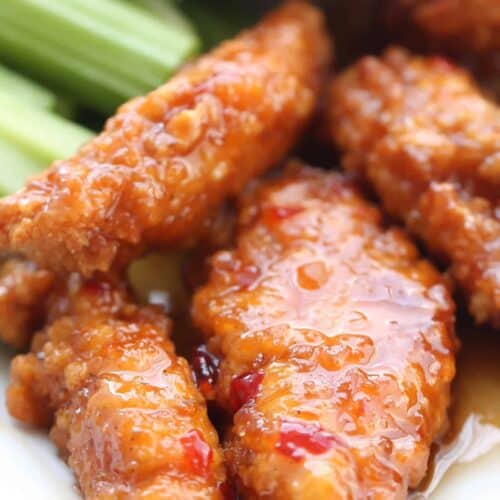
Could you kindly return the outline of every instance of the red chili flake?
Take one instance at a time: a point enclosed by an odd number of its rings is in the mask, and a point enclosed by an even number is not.
[[[271,225],[279,223],[283,220],[293,216],[303,211],[303,208],[299,206],[273,206],[265,209],[264,218],[267,223]]]
[[[100,295],[105,293],[110,290],[110,285],[108,282],[96,279],[88,279],[83,286],[83,290],[87,293],[96,295]]]
[[[224,500],[235,500],[237,499],[237,495],[235,491],[229,482],[224,482],[219,485],[219,490],[223,499]]]
[[[242,406],[252,399],[255,399],[261,383],[263,379],[263,372],[256,372],[254,373],[247,373],[238,376],[232,380],[230,390],[230,401],[233,412],[237,412]]]
[[[196,474],[207,477],[209,471],[209,467],[213,458],[213,452],[210,446],[204,439],[199,430],[192,429],[179,439],[183,447],[186,459],[192,471]]]
[[[297,461],[304,459],[307,453],[315,455],[319,455],[330,450],[337,441],[335,437],[328,433],[322,430],[318,424],[312,424],[301,422],[282,422],[280,429],[280,434],[279,439],[275,446],[277,450]]]
[[[200,390],[206,399],[214,399],[215,395],[215,386],[218,379],[220,364],[220,359],[209,351],[206,345],[200,345],[195,349],[192,361],[194,376]]]

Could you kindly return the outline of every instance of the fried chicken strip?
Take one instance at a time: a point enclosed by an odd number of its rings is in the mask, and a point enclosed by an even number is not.
[[[7,257],[0,265],[0,341],[16,349],[21,349],[27,347],[35,330],[43,323],[45,301],[54,283],[54,277],[52,273],[38,268],[34,263],[13,257]]]
[[[429,263],[419,259],[417,250],[400,229],[382,229],[380,211],[364,200],[351,182],[338,174],[295,166],[279,179],[263,185],[243,200],[240,216],[241,227],[235,250],[216,253],[209,283],[194,296],[193,317],[206,336],[210,351],[221,358],[217,387],[218,402],[234,413],[234,427],[227,446],[228,466],[248,498],[299,499],[366,498],[381,499],[406,498],[407,489],[418,484],[426,472],[431,443],[443,429],[455,367],[454,308],[442,279]]]
[[[331,135],[345,152],[343,162],[346,169],[359,173],[372,183],[389,213],[401,219],[439,256],[451,265],[451,273],[468,298],[470,311],[479,323],[488,322],[500,326],[500,109],[482,96],[474,83],[466,73],[442,59],[434,57],[427,58],[414,56],[400,49],[391,49],[380,58],[366,57],[332,82],[328,109]]]
[[[158,310],[133,304],[125,287],[108,280],[84,282],[73,274],[67,286],[52,296],[47,327],[34,337],[32,353],[16,357],[11,365],[12,382],[8,390],[8,409],[13,416],[30,425],[47,426],[52,424],[51,436],[73,469],[85,498],[92,499],[220,499],[225,473],[216,433],[208,419],[205,404],[194,383],[187,362],[175,355],[173,344],[167,339],[171,323]]]
[[[462,50],[466,47],[478,52],[486,52],[500,49],[500,2],[496,0],[401,0],[402,4],[409,9],[412,20],[433,39],[444,43],[455,51]]]
[[[330,58],[330,46],[321,12],[304,2],[289,2],[272,13],[257,26],[186,67],[167,83],[145,97],[139,97],[122,106],[98,137],[85,146],[72,158],[55,164],[44,173],[27,184],[23,190],[0,201],[0,246],[23,253],[43,267],[58,271],[77,271],[85,275],[123,265],[145,248],[177,244],[193,238],[207,216],[227,196],[237,193],[247,181],[277,162],[294,143],[313,111],[322,77]]]

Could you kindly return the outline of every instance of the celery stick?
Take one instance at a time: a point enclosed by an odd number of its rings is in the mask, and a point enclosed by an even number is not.
[[[55,109],[57,99],[55,95],[47,89],[36,83],[1,65],[0,66],[0,92],[8,93],[12,93],[15,97],[20,99],[33,106],[48,109]]]
[[[91,107],[106,112],[112,111],[117,105],[133,96],[144,93],[159,85],[197,49],[198,41],[188,24],[179,22],[175,16],[168,22],[157,19],[142,8],[115,0],[12,0],[0,0],[0,56],[9,62],[75,96]]]
[[[68,48],[63,49],[59,46],[51,46],[44,40],[17,27],[12,23],[8,24],[4,23],[0,31],[0,54],[13,63],[21,67],[29,74],[50,82],[61,90],[69,91],[90,107],[105,113],[113,111],[116,106],[131,96],[140,94],[141,90],[136,86],[129,85],[121,79],[116,79],[108,72],[74,56]]]
[[[199,42],[191,22],[176,8],[162,2],[164,0],[108,0],[104,2],[100,0],[64,0],[76,7],[82,12],[87,12],[94,21],[99,17],[99,21],[115,27],[126,32],[129,37],[134,36],[139,40],[153,42],[148,46],[149,50],[158,48],[161,57],[166,57],[162,47],[166,44],[174,43],[178,46],[186,46],[186,50],[194,52],[198,49]],[[141,22],[136,22],[139,15]]]
[[[141,56],[140,62],[149,61],[158,64],[158,68],[163,72],[165,62],[178,63],[178,58],[181,52],[188,52],[196,47],[196,39],[185,21],[184,27],[177,22],[180,14],[174,17],[166,30],[163,23],[143,10],[124,3],[123,0],[64,0],[56,3],[51,0],[6,0],[18,4],[25,4],[31,9],[41,9],[44,15],[48,15],[55,23],[62,19],[61,28],[66,29],[67,22],[75,32],[70,32],[75,36],[87,36],[87,32],[100,39],[102,51],[107,46],[111,50],[115,49],[117,39],[129,52],[129,57],[135,57],[136,53]],[[167,45],[175,44],[176,52],[164,52]]]
[[[166,0],[126,0],[129,2],[143,8],[156,16],[159,16],[159,20],[163,22],[171,23],[173,22],[178,29],[179,27],[182,34],[186,30],[194,34],[194,28],[192,24],[177,8],[173,6]],[[74,0],[77,1],[85,1],[83,0]]]
[[[63,118],[43,110],[33,108],[7,95],[0,93],[0,137],[7,141],[20,150],[32,157],[34,161],[47,165],[57,159],[62,159],[73,154],[82,145],[87,142],[94,136],[92,132]]]
[[[3,0],[0,4],[0,16],[5,24],[11,23],[32,33],[63,50],[67,47],[72,50],[75,56],[79,58],[85,57],[93,64],[109,71],[126,80],[140,84],[153,85],[163,69],[161,63],[143,53],[137,54],[135,49],[125,36],[120,41],[121,34],[115,33],[106,25],[96,22],[89,16],[85,15],[70,5],[66,5],[65,1],[57,2],[50,0]],[[127,51],[127,65],[120,57],[123,53],[124,47]],[[136,71],[138,64],[145,64],[142,71]],[[33,23],[33,16],[40,21]],[[141,46],[136,50],[141,52]]]
[[[29,154],[20,150],[7,141],[0,137],[0,196],[4,196],[21,188],[26,180],[41,170],[44,166],[43,162],[38,161]]]

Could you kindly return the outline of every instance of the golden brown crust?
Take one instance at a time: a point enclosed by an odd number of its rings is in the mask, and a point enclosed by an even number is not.
[[[407,7],[413,20],[421,28],[434,40],[443,43],[456,52],[464,51],[464,47],[479,52],[486,52],[500,49],[500,3],[496,0],[401,0],[401,3]]]
[[[40,269],[34,264],[19,258],[12,257],[5,260],[0,266],[0,340],[12,347],[19,349],[27,347],[34,332],[43,322],[45,307],[45,301],[53,285],[54,277],[52,273]]]
[[[169,320],[155,309],[138,307],[132,303],[125,288],[107,280],[82,282],[74,276],[69,280],[67,290],[52,299],[51,323],[34,338],[32,353],[16,357],[12,364],[12,382],[8,391],[8,408],[13,416],[28,424],[45,426],[54,423],[50,434],[74,471],[85,498],[96,499],[139,498],[144,499],[183,498],[222,499],[220,488],[224,480],[224,467],[216,433],[208,419],[205,404],[194,383],[187,362],[175,355],[173,344],[167,338],[170,328]]]
[[[313,111],[323,74],[329,61],[330,47],[320,12],[304,2],[288,2],[258,25],[182,70],[168,83],[144,97],[137,98],[121,107],[99,136],[81,149],[73,158],[56,163],[22,190],[0,202],[1,245],[22,252],[49,269],[79,272],[89,276],[95,270],[106,271],[129,260],[146,246],[158,246],[176,243],[194,237],[206,216],[227,196],[238,192],[247,180],[276,163],[292,145]]]
[[[426,241],[430,249],[437,255],[447,256],[451,262],[451,272],[458,282],[462,284],[467,294],[471,297],[470,309],[478,322],[487,322],[492,311],[495,325],[500,321],[500,285],[500,222],[492,211],[491,204],[482,198],[469,196],[452,184],[440,183],[433,185],[422,195],[417,209],[409,220],[409,227]]]
[[[477,321],[500,325],[500,234],[498,230],[500,209],[500,109],[483,97],[474,83],[466,73],[442,59],[434,57],[426,58],[413,56],[400,49],[391,49],[380,58],[366,57],[335,80],[331,86],[329,112],[331,135],[345,152],[343,162],[346,168],[359,173],[370,181],[391,214],[405,221],[426,243],[449,263],[455,279],[468,296],[470,309]],[[445,225],[453,239],[445,243],[443,229]],[[466,216],[467,211],[473,218]]]
[[[280,179],[263,185],[245,198],[240,214],[241,227],[235,250],[215,254],[210,282],[194,296],[193,317],[206,336],[209,348],[222,358],[218,382],[218,401],[235,412],[233,432],[227,448],[228,466],[249,498],[303,499],[360,498],[405,498],[408,487],[415,487],[425,474],[431,443],[445,425],[450,383],[454,375],[454,308],[440,276],[427,262],[419,260],[417,250],[400,229],[382,230],[379,211],[363,199],[352,183],[339,175],[295,166]]]

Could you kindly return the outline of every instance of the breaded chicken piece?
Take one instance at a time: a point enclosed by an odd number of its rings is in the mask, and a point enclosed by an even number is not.
[[[443,43],[454,50],[463,52],[465,48],[480,52],[488,52],[500,49],[500,2],[496,0],[401,0],[402,4],[409,9],[412,20],[433,39]]]
[[[7,257],[0,265],[0,341],[1,341],[16,349],[21,349],[27,347],[34,332],[43,322],[45,302],[53,285],[54,277],[52,273],[38,268],[34,263],[15,257]]]
[[[174,346],[168,338],[171,322],[156,309],[136,306],[131,301],[125,288],[110,281],[82,281],[73,274],[67,288],[52,297],[48,325],[33,341],[32,353],[16,357],[12,364],[12,382],[8,390],[8,407],[11,414],[27,424],[45,426],[52,425],[51,436],[74,471],[83,494],[87,499],[223,499],[222,489],[225,473],[216,433],[208,419],[205,404],[194,383],[187,362],[175,355]]]
[[[122,106],[116,115],[108,121],[103,132],[68,160],[57,162],[43,174],[28,183],[23,190],[0,201],[0,246],[21,252],[45,268],[61,271],[77,271],[86,276],[124,264],[145,248],[172,245],[193,238],[207,216],[227,196],[237,193],[247,181],[277,162],[293,144],[313,112],[323,75],[330,59],[330,46],[321,13],[306,2],[290,2],[272,13],[253,29],[245,32],[182,70],[166,84],[145,97],[137,98]]]
[[[359,173],[372,183],[389,213],[405,221],[410,229],[451,266],[451,273],[467,296],[471,312],[477,321],[500,326],[500,109],[484,98],[466,73],[440,58],[412,56],[401,49],[391,49],[380,58],[366,57],[332,82],[328,110],[331,135],[345,152],[343,162],[346,169]]]
[[[216,253],[209,283],[194,296],[193,317],[206,336],[210,351],[221,358],[217,387],[218,402],[235,413],[232,434],[227,445],[227,464],[247,498],[300,499],[364,498],[383,499],[405,499],[408,487],[415,487],[426,473],[431,443],[443,429],[455,367],[454,307],[440,276],[430,264],[419,259],[417,250],[400,229],[382,229],[380,212],[362,198],[352,183],[338,174],[295,166],[279,179],[265,184],[244,199],[240,214],[241,227],[235,250]]]

